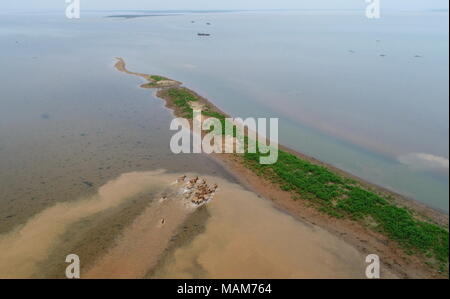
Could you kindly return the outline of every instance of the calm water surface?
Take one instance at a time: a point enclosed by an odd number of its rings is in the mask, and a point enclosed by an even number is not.
[[[0,83],[0,176],[4,218],[20,213],[14,209],[18,201],[31,202],[38,192],[50,201],[61,194],[56,187],[64,184],[64,196],[81,192],[98,178],[99,183],[124,171],[171,165],[171,169],[178,169],[189,158],[172,156],[168,150],[170,112],[163,109],[162,102],[149,102],[148,91],[137,89],[139,79],[122,75],[113,69],[114,57],[124,57],[130,70],[165,75],[181,81],[210,99],[225,111],[234,116],[263,116],[280,117],[280,141],[295,149],[337,166],[374,183],[387,187],[437,208],[448,211],[449,188],[448,183],[448,12],[387,14],[380,20],[367,20],[362,13],[331,12],[327,13],[295,12],[182,14],[136,18],[105,18],[112,13],[84,13],[80,20],[68,20],[61,14],[1,14],[0,19]],[[212,33],[211,37],[199,38],[197,32]],[[204,164],[214,171],[213,164]],[[40,202],[35,207],[48,204]]]

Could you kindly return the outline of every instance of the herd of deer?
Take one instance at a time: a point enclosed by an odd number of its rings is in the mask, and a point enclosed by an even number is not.
[[[204,179],[200,179],[197,177],[187,180],[187,176],[183,175],[176,181],[179,183],[185,182],[185,191],[184,191],[186,199],[191,199],[191,202],[197,205],[199,205],[211,200],[214,194],[218,187],[216,183],[210,187]]]

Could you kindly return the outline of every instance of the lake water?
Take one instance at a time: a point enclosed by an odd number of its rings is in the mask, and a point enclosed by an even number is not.
[[[68,196],[96,180],[85,178],[88,172],[103,181],[124,171],[160,166],[164,160],[177,170],[186,157],[176,157],[166,152],[170,135],[168,128],[169,113],[148,100],[148,92],[137,88],[139,79],[116,72],[113,68],[114,57],[123,57],[132,71],[164,75],[183,82],[235,117],[280,117],[280,143],[334,165],[372,182],[391,189],[441,210],[448,211],[449,188],[448,183],[448,96],[448,12],[386,14],[379,20],[367,20],[362,12],[281,12],[185,13],[134,18],[106,18],[111,15],[136,14],[132,12],[84,12],[80,20],[68,20],[62,13],[1,13],[0,18],[0,161],[3,204],[9,208],[7,218],[21,197],[27,204],[39,189],[45,197],[57,197],[57,185],[73,185],[73,190],[64,189]],[[92,156],[91,147],[109,152],[108,156]],[[111,166],[109,161],[121,161],[116,173],[109,173]],[[210,37],[197,37],[198,32],[212,33]],[[137,148],[142,155],[126,155]],[[212,163],[202,167],[216,171]],[[72,173],[69,181],[63,181],[66,173]],[[36,210],[52,202],[36,204]],[[150,160],[146,166],[143,157]]]

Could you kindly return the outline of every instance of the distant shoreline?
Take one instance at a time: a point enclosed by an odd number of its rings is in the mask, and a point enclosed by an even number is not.
[[[398,245],[383,234],[368,228],[367,226],[349,219],[340,219],[319,211],[317,206],[304,199],[296,200],[292,192],[280,189],[279,185],[275,184],[263,175],[258,176],[241,158],[231,154],[213,154],[214,159],[227,168],[238,177],[242,184],[272,201],[282,209],[296,218],[304,220],[322,227],[353,245],[362,252],[378,253],[385,266],[395,273],[400,277],[447,277],[446,273],[440,273],[426,265],[424,257],[417,255],[409,255]],[[280,150],[293,155],[308,162],[325,168],[347,179],[356,181],[358,185],[379,195],[390,199],[393,205],[398,205],[409,211],[421,221],[435,223],[448,231],[448,215],[418,202],[404,197],[385,188],[373,184],[328,164],[280,145]],[[176,116],[183,116],[183,108],[174,104],[172,97],[166,93],[168,89],[175,88],[195,96],[198,102],[214,112],[229,117],[208,100],[189,89],[182,87],[182,83],[165,77],[133,72],[126,69],[125,61],[121,58],[117,58],[116,69],[127,74],[138,76],[149,82],[140,86],[144,88],[157,89],[156,96],[164,100],[167,108],[171,109]]]

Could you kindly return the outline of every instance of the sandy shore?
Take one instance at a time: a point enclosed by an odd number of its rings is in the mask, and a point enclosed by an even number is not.
[[[236,175],[239,181],[251,190],[274,202],[277,207],[299,220],[304,221],[322,228],[355,247],[360,253],[365,254],[377,253],[382,261],[383,268],[401,278],[435,278],[443,276],[423,263],[423,259],[413,255],[406,254],[395,242],[391,241],[385,236],[348,219],[337,219],[320,212],[307,201],[299,200],[293,200],[291,193],[282,190],[265,179],[257,175],[242,165],[242,161],[237,156],[226,154],[215,154],[214,158]],[[448,215],[440,212],[381,187],[372,184],[332,166],[282,146],[281,148],[315,164],[322,165],[343,176],[357,180],[363,186],[380,194],[388,195],[398,203],[413,210],[422,217],[444,226],[448,226]],[[151,82],[150,75],[128,71],[123,59],[119,58],[115,66],[118,70],[129,74],[139,76]],[[179,111],[164,97],[163,88],[157,90],[156,95],[166,101],[166,106],[174,111],[174,115],[180,115]],[[196,94],[202,104],[226,115],[218,108],[208,100]],[[177,81],[172,81],[174,87],[182,84]],[[195,94],[191,89],[189,91]]]
[[[66,252],[76,252],[82,262],[81,278],[311,278],[364,278],[365,255],[337,236],[307,221],[298,220],[275,207],[273,203],[240,185],[223,178],[195,173],[183,173],[189,178],[198,177],[219,187],[208,204],[198,205],[185,196],[186,185],[178,180],[181,174],[160,170],[126,173],[100,187],[96,194],[67,203],[60,203],[37,214],[24,225],[0,237],[0,278],[23,278],[27,277],[46,278],[52,277],[63,278],[65,264],[60,262]],[[81,248],[65,250],[67,238],[72,239],[80,228]],[[106,245],[101,239],[105,233],[113,235],[114,241]],[[395,274],[386,269],[382,269],[383,278],[395,278]],[[116,218],[125,226],[118,232],[114,232]],[[101,218],[104,212],[109,214],[106,223],[91,221]],[[136,206],[142,211],[136,214],[128,209]],[[145,198],[143,205],[136,201],[140,198]],[[131,221],[122,222],[130,215]],[[56,252],[52,259],[47,259]]]

